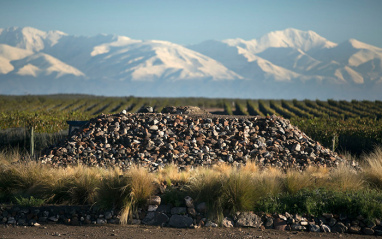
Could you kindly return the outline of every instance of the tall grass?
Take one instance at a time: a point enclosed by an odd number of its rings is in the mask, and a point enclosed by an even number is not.
[[[184,196],[191,196],[196,203],[205,202],[208,206],[209,217],[219,220],[227,214],[233,214],[238,211],[257,210],[262,210],[266,212],[277,212],[281,211],[317,213],[326,210],[333,210],[337,212],[344,208],[342,200],[352,206],[354,213],[359,210],[365,213],[369,210],[371,215],[379,215],[382,211],[378,205],[382,203],[382,148],[376,148],[374,152],[362,157],[363,163],[361,170],[356,169],[348,163],[340,164],[336,168],[310,167],[303,171],[290,170],[283,172],[275,168],[260,169],[256,164],[249,162],[245,165],[235,167],[225,164],[216,165],[209,168],[199,167],[193,170],[181,171],[174,165],[170,165],[154,173],[150,173],[144,168],[134,167],[124,172],[117,168],[108,169],[80,166],[56,169],[33,161],[23,161],[18,163],[23,157],[16,152],[12,151],[0,153],[0,203],[30,204],[41,203],[80,204],[93,205],[105,209],[112,209],[121,212],[121,222],[126,223],[139,208],[145,208],[148,199],[159,191],[159,186],[168,185],[161,197],[163,202],[179,206],[184,204]],[[363,194],[371,200],[365,199],[360,199]],[[325,199],[329,202],[319,202]]]
[[[381,146],[374,148],[374,151],[369,154],[365,155],[364,154],[362,158],[363,166],[364,170],[363,170],[365,177],[370,184],[374,187],[379,188],[377,189],[382,189],[382,146]]]

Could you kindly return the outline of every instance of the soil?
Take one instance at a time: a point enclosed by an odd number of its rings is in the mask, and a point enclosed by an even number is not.
[[[162,238],[183,238],[187,239],[210,238],[216,239],[221,238],[265,238],[278,239],[309,238],[370,238],[374,236],[347,234],[325,233],[297,232],[283,231],[279,231],[272,229],[263,230],[251,228],[210,228],[188,229],[164,228],[148,226],[118,225],[92,226],[70,226],[59,224],[50,224],[39,227],[17,227],[0,225],[0,238],[5,239],[18,238],[23,239],[36,238],[41,239],[68,238],[89,238],[93,239],[104,238],[132,238],[140,239],[153,238],[157,239]]]

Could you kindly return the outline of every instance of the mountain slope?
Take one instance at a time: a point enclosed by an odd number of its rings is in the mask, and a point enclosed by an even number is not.
[[[65,33],[58,31],[52,31],[46,32],[30,27],[18,28],[20,27],[11,27],[13,28],[0,29],[0,43],[6,44],[12,46],[28,50],[35,51],[39,51],[43,49],[47,46],[53,46],[58,42],[60,38],[66,35]]]
[[[14,66],[11,63],[11,61],[18,60],[26,57],[33,54],[33,52],[31,51],[18,48],[3,44],[0,44],[0,74],[6,74],[14,70]]]
[[[179,45],[164,41],[157,41],[153,40],[149,41],[134,40],[123,36],[104,36],[102,41],[96,40],[90,41],[94,44],[89,44],[85,47],[77,50],[78,46],[85,43],[75,44],[71,47],[65,42],[59,43],[46,51],[55,56],[61,56],[61,59],[69,64],[74,65],[87,74],[87,76],[96,78],[102,75],[106,78],[121,81],[146,81],[165,80],[169,81],[182,80],[203,80],[207,79],[214,80],[229,80],[242,79],[241,76],[229,70],[223,65],[215,60]],[[64,55],[67,51],[76,53]],[[108,41],[103,41],[106,37]],[[87,42],[85,38],[81,40]]]
[[[382,49],[351,39],[338,45],[311,31],[303,31],[291,28],[280,31],[271,32],[258,39],[244,40],[239,38],[220,41],[211,40],[187,47],[165,41],[149,40],[144,41],[116,35],[74,36],[58,31],[45,32],[31,27],[21,28],[14,27],[0,30],[0,94],[14,94],[83,93],[103,95],[171,96],[267,98],[290,98],[379,99],[382,91]]]
[[[71,66],[66,64],[59,60],[49,55],[42,53],[36,53],[19,60],[13,61],[14,70],[14,74],[22,76],[31,76],[35,77],[44,76],[51,76],[55,79],[59,78],[65,75],[71,75],[77,77],[81,77],[86,76],[82,72],[75,68]]]

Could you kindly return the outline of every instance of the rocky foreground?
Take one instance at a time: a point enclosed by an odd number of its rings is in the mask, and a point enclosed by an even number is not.
[[[226,217],[221,221],[221,226],[227,228],[238,227],[242,228],[273,229],[281,231],[297,231],[347,233],[373,235],[382,236],[382,224],[380,220],[369,220],[360,215],[355,218],[350,218],[345,215],[334,215],[330,213],[324,213],[315,217],[289,213],[279,214],[256,214],[252,212],[239,212],[232,216]],[[49,224],[63,224],[76,226],[85,225],[95,225],[120,224],[120,215],[111,210],[107,211],[103,211],[91,206],[51,206],[36,208],[26,208],[14,206],[4,207],[0,207],[0,224],[8,226],[31,226],[38,227]],[[195,205],[191,197],[186,197],[183,207],[174,207],[169,204],[161,204],[161,198],[157,195],[148,201],[149,206],[144,210],[138,210],[128,222],[129,224],[181,228],[191,228],[218,227],[217,223],[207,219],[207,205],[203,202]]]
[[[77,131],[65,141],[46,150],[40,161],[58,167],[79,164],[91,166],[128,168],[132,165],[136,164],[146,167],[153,171],[170,163],[174,163],[181,168],[212,165],[221,162],[225,162],[234,165],[253,161],[264,167],[270,166],[285,169],[292,168],[303,169],[309,166],[316,166],[333,167],[344,161],[337,154],[325,148],[294,126],[286,119],[274,116],[262,117],[219,116],[207,114],[187,114],[175,109],[165,111],[171,113],[123,113],[111,115],[102,115],[92,119],[81,129]]]

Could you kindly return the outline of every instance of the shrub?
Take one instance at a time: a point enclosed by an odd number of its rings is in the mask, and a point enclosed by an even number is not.
[[[233,171],[225,181],[224,179],[224,184],[222,188],[222,195],[224,203],[224,208],[229,209],[232,213],[236,213],[238,211],[249,211],[253,210],[255,203],[255,186],[252,178],[250,174],[237,171]]]
[[[32,196],[28,198],[23,197],[19,196],[14,198],[17,205],[24,207],[38,207],[42,206],[45,202],[45,199],[34,198],[33,196]]]

